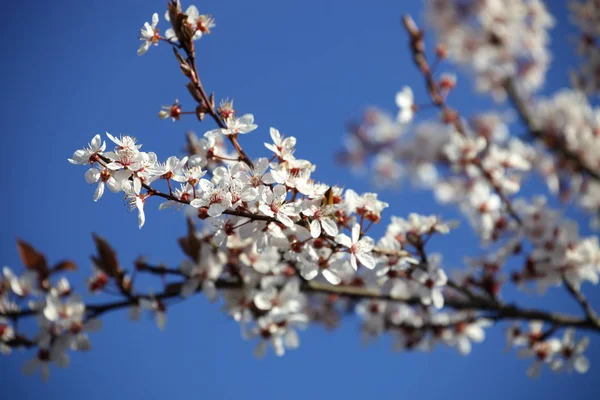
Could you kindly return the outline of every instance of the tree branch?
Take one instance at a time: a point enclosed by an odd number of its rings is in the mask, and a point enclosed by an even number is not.
[[[588,321],[594,325],[598,329],[600,329],[600,318],[595,311],[581,291],[581,290],[574,285],[567,279],[563,278],[564,284],[568,291],[571,295],[580,305],[586,316]]]

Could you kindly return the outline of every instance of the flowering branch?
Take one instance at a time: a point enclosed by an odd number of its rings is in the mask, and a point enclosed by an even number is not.
[[[265,144],[268,155],[251,160],[238,143],[238,136],[257,130],[253,114],[236,115],[232,100],[222,100],[217,108],[213,94],[208,95],[199,77],[195,43],[214,29],[215,19],[190,5],[184,12],[178,0],[170,0],[165,18],[172,24],[162,37],[158,28],[158,13],[141,29],[139,55],[160,44],[171,47],[197,106],[194,111],[182,110],[178,101],[161,108],[158,117],[175,121],[193,113],[201,122],[208,113],[218,127],[200,137],[187,133],[187,157],[172,156],[162,163],[154,152],[143,151],[134,137],[106,135],[115,147],[110,152],[99,134],[85,148],[75,151],[69,162],[87,167],[86,182],[97,185],[93,198],[97,202],[107,186],[114,193],[122,192],[131,210],[137,210],[139,228],[145,225],[148,199],[164,200],[158,208],[184,209],[188,215],[188,234],[178,240],[185,258],[175,269],[138,259],[131,273],[122,268],[114,250],[105,240],[94,234],[97,254],[91,257],[93,272],[87,283],[90,293],[118,296],[118,300],[89,305],[71,289],[68,279],[56,275],[76,268],[73,262],[62,262],[50,268],[44,255],[20,240],[17,247],[25,268],[19,275],[4,267],[0,281],[0,351],[7,354],[15,347],[38,348],[38,354],[22,368],[28,374],[40,366],[44,380],[49,376],[48,365],[67,366],[67,350],[84,351],[92,347],[87,333],[100,328],[102,314],[126,308],[134,321],[144,309],[154,315],[158,329],[165,329],[168,307],[199,292],[212,302],[224,300],[223,310],[241,325],[243,339],[257,339],[255,354],[262,357],[270,345],[278,357],[300,345],[297,331],[314,322],[335,328],[342,316],[355,310],[365,336],[393,335],[395,350],[431,350],[436,344],[454,347],[462,354],[470,353],[472,343],[484,340],[486,328],[499,321],[514,321],[507,333],[509,344],[535,360],[527,372],[534,377],[545,363],[556,372],[573,363],[578,372],[586,372],[590,365],[583,354],[589,339],[574,341],[575,329],[600,332],[600,319],[579,289],[582,281],[599,282],[600,246],[596,237],[580,237],[576,228],[539,197],[532,201],[509,197],[518,193],[524,174],[549,157],[558,169],[556,154],[541,154],[518,140],[507,141],[497,116],[484,115],[467,122],[445,100],[457,81],[449,74],[437,79],[434,70],[452,53],[445,44],[437,47],[435,62],[428,63],[422,32],[408,15],[403,18],[414,62],[424,78],[430,104],[416,106],[411,88],[404,88],[395,98],[400,111],[395,121],[377,110],[366,113],[366,123],[353,128],[358,147],[348,160],[361,160],[365,154],[376,157],[378,171],[393,181],[402,174],[401,161],[442,200],[458,204],[472,224],[486,251],[482,257],[464,259],[467,270],[448,277],[439,254],[426,252],[426,246],[434,236],[448,235],[457,223],[443,221],[439,216],[411,214],[406,218],[393,217],[377,242],[369,234],[388,206],[376,193],[362,193],[316,181],[312,175],[316,168],[310,161],[296,158],[296,137],[285,137],[275,128],[268,129],[273,142]],[[458,26],[484,39],[468,50],[488,56],[492,61],[474,72],[479,82],[498,99],[509,95],[534,136],[543,131],[537,124],[538,109],[531,111],[517,95],[516,84],[530,92],[539,86],[522,66],[524,56],[538,72],[546,69],[545,31],[551,24],[542,5],[534,0],[517,0],[507,5],[525,7],[508,12],[488,27],[487,2],[476,2],[457,11],[453,2],[431,2],[434,17],[449,38]],[[540,290],[563,284],[585,311],[585,318],[529,308],[503,300],[502,289],[508,283],[523,286],[533,281]],[[397,140],[417,110],[431,107],[440,111],[443,125],[416,132],[413,144]],[[138,274],[160,277],[162,286],[158,291],[137,292]],[[35,316],[40,331],[30,337],[19,331],[18,320]],[[541,38],[538,44],[505,37],[508,32],[524,32]],[[594,206],[593,185],[579,189],[587,209]],[[518,256],[523,258],[522,269],[511,270],[509,283],[503,274]],[[593,156],[589,151],[581,157],[581,165],[588,165]],[[593,112],[586,108],[584,122],[588,123]],[[224,142],[229,141],[235,150],[230,155]],[[522,321],[530,323],[528,331],[521,328]],[[562,342],[554,336],[564,329]],[[204,221],[199,231],[193,221]],[[167,189],[156,188],[162,180]],[[510,27],[495,31],[503,23]],[[494,63],[506,63],[501,70]]]
[[[575,172],[580,172],[600,182],[600,173],[592,168],[587,166],[581,159],[578,154],[569,149],[564,141],[559,138],[545,135],[544,131],[538,126],[529,109],[525,101],[519,93],[513,80],[509,79],[506,83],[506,91],[509,97],[523,122],[528,128],[530,133],[533,137],[542,141],[551,151],[555,152],[572,165]]]

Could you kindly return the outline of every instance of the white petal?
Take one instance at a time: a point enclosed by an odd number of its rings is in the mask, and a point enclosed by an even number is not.
[[[330,218],[322,218],[321,223],[322,227],[329,236],[334,237],[338,234],[338,228],[336,223]]]
[[[442,294],[440,290],[434,289],[431,292],[432,301],[434,306],[438,309],[439,309],[443,308],[444,304],[444,299]]]
[[[470,353],[471,349],[471,344],[469,340],[464,336],[461,336],[457,338],[457,346],[458,350],[462,355],[466,355]]]
[[[294,226],[294,222],[286,215],[281,213],[277,213],[277,218],[281,223],[290,228]]]
[[[96,189],[94,193],[93,199],[94,201],[98,201],[102,196],[104,192],[105,183],[103,182],[99,182]]]
[[[587,372],[590,366],[590,362],[589,361],[585,356],[581,355],[580,355],[575,358],[574,363],[574,367],[576,371],[583,374],[583,373]]]
[[[369,269],[373,269],[375,266],[375,259],[369,254],[359,252],[355,254],[358,259],[362,265]]]
[[[272,298],[273,298],[272,294],[267,292],[260,292],[254,296],[254,303],[258,309],[263,310],[270,310],[273,306],[272,302]]]
[[[312,237],[314,238],[318,238],[321,234],[321,226],[318,220],[313,220],[310,224],[310,232]]]
[[[359,224],[355,224],[352,229],[352,243],[356,243],[359,241],[360,233],[361,229]]]
[[[96,183],[100,178],[101,174],[99,170],[95,168],[92,168],[87,171],[86,170],[85,176],[86,182],[90,184]]]
[[[476,341],[474,342],[479,342],[483,341],[485,337],[485,333],[483,329],[477,325],[475,324],[471,324],[466,328],[465,332],[471,340]]]
[[[341,278],[330,270],[325,268],[322,272],[323,277],[330,283],[333,285],[337,285],[341,282]]]
[[[213,302],[217,300],[218,296],[217,290],[214,283],[211,281],[207,280],[205,281],[204,281],[202,286],[202,290],[204,294],[209,300],[209,301]]]
[[[318,274],[318,268],[313,264],[303,264],[300,273],[303,278],[307,280],[311,280],[315,278]]]
[[[340,244],[345,247],[350,248],[352,245],[352,240],[347,235],[343,234],[338,234],[335,238],[335,242],[339,243]]]

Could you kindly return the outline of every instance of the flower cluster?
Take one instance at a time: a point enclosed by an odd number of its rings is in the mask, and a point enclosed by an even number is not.
[[[583,373],[587,372],[590,366],[590,362],[583,353],[587,348],[589,344],[589,338],[585,337],[575,343],[575,329],[569,329],[565,330],[562,340],[555,338],[548,338],[551,330],[544,332],[542,321],[531,321],[529,325],[528,331],[523,331],[519,324],[515,324],[506,330],[506,337],[509,350],[513,346],[520,347],[518,355],[522,358],[533,358],[533,363],[527,370],[527,375],[531,377],[538,377],[542,371],[542,367],[546,365],[553,371],[558,373],[565,371],[572,373],[574,369],[579,373]]]
[[[563,90],[556,93],[550,98],[542,98],[533,104],[532,116],[535,116],[534,123],[543,146],[551,151],[537,151],[535,163],[537,168],[544,176],[551,191],[559,195],[562,200],[566,201],[575,197],[582,208],[595,216],[594,223],[598,225],[598,210],[600,210],[600,168],[600,108],[591,106],[583,92],[571,90]]]
[[[551,58],[547,47],[549,43],[548,31],[554,24],[554,19],[548,12],[541,0],[506,0],[480,1],[428,0],[427,15],[430,24],[434,27],[451,58],[459,64],[469,67],[475,75],[477,90],[491,93],[498,100],[506,99],[505,83],[506,79],[516,79],[523,88],[529,92],[536,90],[543,84]]]
[[[573,81],[574,86],[587,93],[592,94],[600,92],[600,3],[596,0],[569,0],[569,6],[573,23],[579,28],[580,32],[577,49],[583,60],[582,64],[578,71],[572,71]]]
[[[73,294],[68,281],[64,276],[51,284],[45,275],[45,268],[27,269],[20,275],[14,274],[10,268],[4,266],[0,280],[0,313],[8,315],[21,312],[23,308],[23,299],[29,299],[25,309],[34,313],[39,330],[32,341],[24,338],[16,332],[16,328],[12,326],[8,319],[0,317],[0,351],[9,355],[12,349],[11,343],[38,347],[38,351],[36,356],[23,365],[22,372],[28,375],[35,373],[39,368],[43,380],[48,380],[50,372],[49,366],[51,363],[63,368],[67,367],[69,363],[68,350],[79,351],[87,351],[91,349],[91,344],[87,333],[99,330],[102,325],[100,320],[94,318],[86,312],[86,307],[80,295]],[[62,270],[56,267],[46,272]]]
[[[130,209],[137,211],[140,230],[146,223],[147,204],[159,200],[158,209],[186,210],[188,233],[178,241],[185,258],[176,268],[150,264],[144,257],[136,260],[133,272],[123,268],[109,243],[94,234],[96,250],[87,284],[90,295],[109,294],[120,298],[114,302],[90,304],[73,291],[67,279],[57,275],[77,268],[68,260],[49,267],[44,256],[22,240],[17,244],[25,269],[18,275],[5,266],[0,277],[0,352],[7,354],[15,348],[36,348],[38,354],[22,368],[27,375],[39,368],[45,381],[51,363],[64,368],[69,362],[68,350],[85,351],[92,348],[87,333],[100,329],[100,315],[126,307],[132,320],[139,319],[143,310],[152,314],[159,329],[166,329],[168,310],[172,303],[200,292],[211,302],[223,302],[222,310],[239,324],[242,338],[257,341],[254,354],[262,358],[270,346],[277,357],[300,346],[299,330],[318,323],[333,329],[349,311],[359,316],[364,340],[391,334],[395,350],[433,350],[438,344],[453,347],[463,356],[486,337],[484,329],[503,319],[531,321],[528,333],[516,323],[507,332],[508,346],[519,346],[521,356],[535,358],[527,373],[536,377],[545,363],[554,371],[587,372],[590,363],[583,354],[589,343],[587,337],[575,342],[574,326],[600,331],[600,319],[580,290],[583,282],[598,283],[600,272],[600,246],[598,238],[581,236],[577,225],[549,207],[544,197],[517,198],[527,173],[536,169],[544,175],[553,193],[576,194],[582,207],[597,214],[600,185],[592,168],[600,164],[599,111],[592,108],[580,92],[564,91],[530,106],[515,96],[534,90],[541,85],[549,62],[547,30],[554,23],[540,0],[498,0],[481,2],[429,1],[429,17],[445,41],[436,50],[437,62],[449,55],[474,69],[479,88],[501,98],[508,93],[538,144],[533,145],[511,135],[507,116],[494,112],[479,113],[466,120],[445,102],[457,82],[453,74],[436,77],[425,56],[423,34],[409,17],[404,18],[415,63],[424,76],[432,105],[440,112],[439,120],[408,126],[421,109],[411,88],[404,87],[396,95],[397,114],[391,115],[373,108],[366,111],[363,123],[353,125],[341,160],[361,168],[371,156],[377,184],[395,184],[408,175],[416,185],[432,190],[440,202],[458,205],[482,244],[483,255],[464,258],[468,268],[448,274],[441,254],[428,252],[431,238],[448,234],[459,224],[436,215],[410,214],[407,219],[393,216],[378,241],[370,228],[380,223],[387,204],[374,192],[363,193],[317,181],[315,164],[296,155],[297,139],[271,126],[263,157],[248,157],[238,139],[254,139],[261,134],[252,114],[237,114],[231,99],[223,99],[217,107],[214,94],[208,95],[198,76],[194,42],[212,31],[214,19],[191,5],[184,13],[179,0],[171,0],[164,18],[172,25],[161,37],[156,12],[140,31],[140,56],[160,43],[171,46],[196,107],[186,112],[178,100],[161,108],[157,116],[177,122],[191,114],[200,121],[211,118],[217,126],[200,137],[188,131],[185,157],[171,156],[160,162],[157,153],[145,151],[133,136],[107,134],[112,150],[99,134],[69,159],[72,164],[86,166],[85,181],[96,186],[92,200],[101,200],[106,189],[123,195]],[[551,286],[564,285],[586,314],[584,318],[527,309],[503,301],[501,288],[509,281],[523,288],[533,282],[541,293]],[[590,29],[591,2],[571,4],[582,32]],[[161,276],[163,287],[140,291],[137,277],[143,274]],[[39,330],[26,336],[15,322],[30,315],[36,318]],[[511,267],[519,256],[523,261],[519,270]],[[562,341],[555,336],[562,329]]]

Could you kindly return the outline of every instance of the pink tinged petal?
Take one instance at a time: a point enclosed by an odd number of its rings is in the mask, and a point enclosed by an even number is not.
[[[338,285],[341,281],[341,278],[329,269],[325,269],[321,271],[323,276],[330,284],[334,285]]]
[[[29,376],[36,372],[40,362],[38,358],[37,357],[27,361],[22,367],[21,370],[24,375]]]
[[[157,311],[155,316],[156,320],[157,327],[162,331],[165,328],[167,319],[166,313],[162,311]]]
[[[582,374],[587,372],[589,370],[590,364],[589,360],[584,356],[580,355],[575,358],[574,363],[574,367],[577,372]]]
[[[314,238],[318,238],[321,234],[321,226],[318,220],[313,220],[310,224],[310,232],[312,237]]]
[[[347,248],[353,247],[352,246],[352,240],[347,235],[343,234],[338,234],[335,238],[335,242],[336,242]]]
[[[200,284],[199,280],[197,279],[189,279],[182,285],[181,289],[180,294],[181,297],[186,298],[192,295],[198,288]]]
[[[99,182],[96,189],[94,193],[93,199],[94,201],[98,201],[102,196],[104,192],[104,188],[105,186],[104,182]]]
[[[354,255],[358,258],[358,259],[362,265],[369,269],[373,269],[375,267],[376,263],[374,258],[369,254],[359,252]]]
[[[95,168],[92,168],[85,172],[85,179],[87,183],[91,184],[95,183],[99,180],[101,175],[100,171]]]
[[[338,228],[335,222],[330,218],[322,218],[321,223],[322,227],[329,236],[334,237],[338,234]]]

